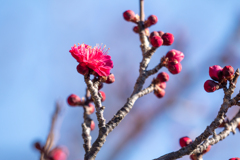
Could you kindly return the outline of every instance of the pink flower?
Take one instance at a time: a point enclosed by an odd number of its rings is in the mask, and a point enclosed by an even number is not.
[[[100,76],[108,76],[110,73],[110,71],[113,67],[113,63],[111,59],[111,56],[107,55],[108,51],[109,50],[105,50],[105,45],[103,48],[100,46],[96,46],[92,48],[91,46],[84,44],[82,44],[78,46],[74,45],[69,52],[70,52],[73,57],[79,62],[82,69],[86,70],[86,68],[90,69],[94,71]],[[80,72],[82,74],[86,72]]]

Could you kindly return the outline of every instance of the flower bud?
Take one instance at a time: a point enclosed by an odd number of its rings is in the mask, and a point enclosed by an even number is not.
[[[236,157],[235,158],[231,158],[228,160],[240,160],[240,158]]]
[[[228,80],[232,80],[234,77],[234,70],[232,66],[225,66],[222,71],[223,72],[223,76]]]
[[[39,142],[35,142],[34,145],[35,148],[40,151],[42,150],[42,147],[40,143]]]
[[[197,160],[197,158],[195,154],[191,154],[193,155],[190,155],[190,159],[193,160]]]
[[[162,36],[163,41],[163,45],[167,45],[167,46],[171,45],[174,41],[174,37],[173,34],[169,33],[164,33]]]
[[[178,60],[176,61],[181,62],[183,60],[184,56],[184,54],[180,51],[173,49],[169,51],[166,55],[166,56],[169,60],[170,61]]]
[[[237,127],[239,130],[240,132],[240,122],[239,122]]]
[[[219,65],[216,65],[209,67],[209,75],[213,80],[220,81],[223,79],[223,74],[222,69],[223,71],[222,67],[218,66]]]
[[[179,142],[181,147],[185,147],[191,143],[192,143],[192,140],[188,137],[183,137],[181,138],[180,138]]]
[[[99,83],[98,87],[98,91],[99,90],[103,88],[103,83],[101,83],[103,82]]]
[[[164,97],[165,93],[165,90],[157,86],[156,85],[156,90],[155,88],[154,93],[157,98],[161,98]]]
[[[91,131],[93,131],[95,128],[95,124],[93,120],[92,119],[90,126]]]
[[[79,64],[78,65],[76,68],[78,72],[79,73],[83,75],[87,74],[89,71],[89,70],[85,65],[84,67],[81,63]]]
[[[116,81],[115,80],[114,74],[110,73],[110,74],[107,78],[106,82],[104,83],[110,84]]]
[[[211,145],[209,145],[206,150],[205,149],[202,153],[204,154],[210,151],[211,147]]]
[[[135,16],[135,14],[132,10],[128,10],[124,12],[123,15],[123,16],[126,21],[130,21],[134,20]]]
[[[161,82],[156,85],[162,89],[165,89],[166,87],[166,82]]]
[[[170,61],[167,66],[168,69],[170,73],[175,74],[177,74],[181,72],[182,68],[182,67],[181,63],[175,60],[176,61]]]
[[[153,31],[150,35],[149,39],[150,39],[154,36],[159,36],[159,33],[157,31]]]
[[[204,84],[204,88],[206,92],[213,92],[219,89],[219,84],[211,80],[207,80]]]
[[[163,41],[161,37],[159,36],[154,36],[150,39],[150,43],[151,43],[153,47],[157,48],[161,46],[163,43]]]
[[[163,31],[158,31],[159,36],[162,37],[164,33]]]
[[[80,97],[76,96],[78,95],[72,94],[68,97],[67,101],[70,106],[76,106],[81,104],[81,101]]]
[[[157,75],[157,80],[160,82],[167,82],[169,80],[169,76],[166,72],[162,72]]]
[[[140,31],[139,27],[137,26],[136,25],[133,29],[133,30],[135,33],[139,33]],[[149,34],[149,29],[148,28],[144,28],[146,29],[144,30],[146,35],[149,36],[150,32]]]
[[[158,21],[158,20],[157,16],[153,15],[151,15],[147,18],[149,19],[147,20],[150,25],[153,25],[157,23]]]
[[[105,101],[106,97],[105,93],[103,91],[99,91],[100,95],[101,93],[102,99],[101,100],[102,102]]]
[[[138,26],[134,26],[133,30],[135,33],[139,33],[139,29]]]
[[[89,103],[87,107],[86,105],[86,110],[87,114],[91,114],[94,113],[95,109],[94,105],[90,103]]]
[[[69,153],[67,148],[65,147],[57,147],[52,150],[51,151],[49,154],[49,157],[53,160],[67,160],[67,158]]]

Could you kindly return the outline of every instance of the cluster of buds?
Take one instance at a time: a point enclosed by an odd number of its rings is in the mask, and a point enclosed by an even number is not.
[[[173,34],[169,33],[165,33],[162,31],[154,31],[150,34],[149,38],[151,45],[156,48],[161,46],[162,45],[168,46],[172,45],[174,41],[174,37]]]
[[[132,10],[128,10],[123,13],[123,17],[126,21],[131,22],[138,24],[138,23],[140,20],[139,15],[135,14]],[[149,27],[157,23],[158,21],[158,20],[157,16],[153,15],[150,15],[147,20],[144,21],[144,26],[143,24],[144,30],[146,35],[149,36],[150,34],[148,27]],[[135,33],[139,33],[140,31],[139,27],[138,26],[134,26],[133,29],[133,30]]]
[[[134,22],[135,23],[139,22],[139,15],[135,14],[132,10],[128,10],[124,12],[123,15],[124,19],[127,21]]]
[[[227,81],[232,81],[234,77],[234,70],[232,66],[225,66],[223,69],[221,66],[215,65],[210,67],[209,68],[209,76],[213,79],[211,80],[207,80],[204,84],[204,88],[206,92],[213,92],[219,89],[224,85],[226,85]]]
[[[69,156],[69,152],[67,148],[68,147],[63,146],[58,146],[54,148],[48,153],[45,153],[47,154],[46,157],[48,160],[67,160],[68,154]],[[44,148],[39,142],[35,142],[37,143],[34,143],[34,148],[41,152],[44,152]]]
[[[182,68],[182,66],[180,62],[183,60],[184,56],[184,54],[180,51],[173,49],[171,50],[167,53],[165,57],[162,58],[163,64],[167,69],[168,67],[169,72],[173,74],[177,74],[181,72]]]
[[[240,158],[236,157],[235,158],[231,158],[228,160],[240,160]]]
[[[184,137],[180,138],[179,142],[181,147],[185,147],[192,143],[192,140],[188,137]],[[210,151],[211,147],[211,145],[209,145],[206,150],[205,149],[202,153],[202,155],[205,154]],[[190,157],[191,160],[197,160],[197,156],[194,154],[193,153]]]
[[[169,75],[165,72],[162,72],[160,73],[156,76],[158,77],[153,80],[153,84],[155,85],[154,92],[155,96],[159,98],[160,98],[164,97],[165,93],[166,83],[169,79]]]

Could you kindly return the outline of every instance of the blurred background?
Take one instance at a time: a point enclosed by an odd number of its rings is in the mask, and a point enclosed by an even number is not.
[[[131,1],[127,0],[116,1],[108,0],[101,1],[93,0],[88,1],[78,0],[63,1],[51,0],[24,0],[18,1],[10,0],[6,1],[0,0],[0,48],[1,52],[0,65],[0,160],[13,160],[17,159],[32,160],[39,160],[40,154],[33,147],[33,143],[38,140],[44,143],[50,128],[51,117],[57,100],[61,101],[65,107],[60,134],[57,139],[57,144],[67,146],[70,152],[69,160],[83,160],[84,150],[82,146],[83,142],[81,135],[81,124],[83,120],[83,108],[70,108],[66,103],[66,98],[73,93],[83,98],[86,86],[81,75],[76,72],[77,61],[68,53],[72,45],[79,43],[85,43],[93,46],[97,43],[107,45],[110,49],[109,54],[112,58],[114,65],[112,72],[115,76],[115,83],[103,86],[107,98],[104,104],[106,108],[104,114],[107,120],[111,119],[117,110],[121,108],[131,93],[138,74],[139,63],[142,59],[141,54],[139,36],[132,31],[134,24],[124,21],[122,14],[125,10],[130,9],[139,14],[139,4],[138,0]],[[106,142],[95,160],[143,160],[152,159],[173,151],[180,149],[179,138],[189,136],[192,140],[201,133],[215,118],[222,102],[223,94],[222,90],[211,93],[206,93],[203,88],[204,82],[210,78],[208,74],[209,65],[232,65],[235,69],[240,66],[240,0],[227,1],[221,0],[183,0],[179,1],[171,0],[145,1],[145,13],[146,17],[152,14],[158,16],[159,22],[150,28],[150,31],[161,31],[173,33],[176,41],[169,47],[163,46],[157,50],[150,63],[149,68],[152,68],[159,63],[161,57],[171,49],[181,50],[185,55],[182,72],[177,75],[170,75],[170,79],[167,85],[165,98],[157,99],[152,93],[138,100],[130,113],[108,137]],[[237,132],[212,147],[210,152],[202,157],[207,160],[214,159],[227,159],[240,156],[238,140],[240,136]],[[239,108],[233,106],[228,113],[228,117],[232,118]],[[98,132],[96,128],[92,133],[93,141],[97,136]],[[153,77],[150,77],[144,86],[149,85]],[[95,113],[92,117],[97,124]],[[190,156],[184,156],[183,160],[187,160]],[[238,83],[235,95],[240,88]],[[161,71],[167,71],[164,67]]]

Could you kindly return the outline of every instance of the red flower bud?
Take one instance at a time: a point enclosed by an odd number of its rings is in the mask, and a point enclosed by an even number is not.
[[[135,33],[139,33],[140,31],[138,27],[139,26],[135,26],[133,29],[133,30]],[[149,29],[147,28],[145,28],[145,33],[148,37],[150,33],[149,34]]]
[[[184,56],[184,54],[180,51],[173,49],[169,51],[166,55],[166,56],[169,60],[170,61],[178,60],[176,61],[181,62],[183,60]]]
[[[226,123],[230,122],[229,121],[229,119],[224,119],[223,122],[217,127],[221,128],[225,127]]]
[[[151,42],[152,46],[156,48],[161,46],[163,43],[163,41],[161,37],[159,36],[153,36],[150,40],[150,44]]]
[[[92,119],[90,126],[91,131],[93,131],[95,128],[95,124],[93,120]]]
[[[116,81],[115,80],[114,74],[111,73],[107,78],[106,82],[104,83],[110,84]]]
[[[157,98],[161,98],[164,97],[165,93],[165,90],[157,86],[155,90],[154,89],[154,93]]]
[[[159,36],[162,37],[164,33],[163,31],[158,31]]]
[[[204,154],[210,151],[211,147],[211,145],[209,145],[206,150],[205,149],[202,153]]]
[[[223,77],[224,75],[226,79],[231,80],[234,78],[234,70],[232,66],[225,66],[222,71],[223,73]]]
[[[102,99],[101,100],[102,102],[105,101],[106,97],[105,93],[103,91],[99,91],[100,95],[101,93]]]
[[[229,159],[230,160],[240,160],[240,158],[236,158],[238,157]]]
[[[184,137],[180,138],[179,142],[181,147],[185,147],[191,143],[193,141],[188,137]]]
[[[180,62],[176,61],[170,61],[167,66],[168,69],[170,73],[175,74],[177,74],[181,72],[182,68],[182,66]]]
[[[219,84],[211,80],[207,80],[204,84],[204,88],[206,92],[213,92],[217,90],[218,88],[219,90]]]
[[[193,155],[190,155],[190,159],[193,160],[197,160],[197,158],[195,154],[191,154]]]
[[[40,151],[42,150],[42,147],[40,143],[39,142],[35,142],[34,145],[35,148]]]
[[[240,122],[239,122],[237,127],[239,130],[240,132]]]
[[[89,103],[86,109],[87,110],[87,114],[91,114],[94,113],[95,109],[94,105],[90,103]]]
[[[89,72],[89,68],[88,68],[80,63],[77,67],[76,70],[77,68],[78,73],[82,74],[83,75],[87,74]]]
[[[49,154],[50,158],[54,160],[67,160],[68,153],[69,153],[67,148],[65,147],[57,147],[53,149]]]
[[[128,10],[124,12],[123,15],[123,16],[126,21],[130,21],[134,20],[135,16],[135,14],[132,10]]]
[[[167,82],[169,80],[169,76],[166,72],[162,72],[157,75],[157,80],[158,78],[159,82]]]
[[[138,26],[134,26],[133,30],[135,33],[139,33],[139,29]]]
[[[165,89],[166,87],[166,82],[162,82],[160,83],[159,83],[156,85],[162,89]]]
[[[147,20],[150,25],[153,25],[157,23],[158,21],[158,20],[157,16],[153,15],[151,15],[147,18],[149,19]]]
[[[68,97],[67,101],[70,106],[76,106],[80,104],[81,104],[81,100],[80,97],[76,96],[78,95],[72,94]]]
[[[103,82],[99,83],[98,87],[98,91],[99,90],[103,88],[103,83],[101,83]]]
[[[149,39],[150,39],[154,36],[159,36],[159,33],[157,31],[153,31],[150,35]]]
[[[212,79],[217,81],[221,81],[223,78],[222,69],[223,71],[222,67],[218,66],[219,65],[216,65],[209,67],[209,74]]]
[[[162,36],[163,41],[163,45],[167,45],[167,46],[171,45],[174,41],[174,37],[173,34],[169,33],[164,33]]]

